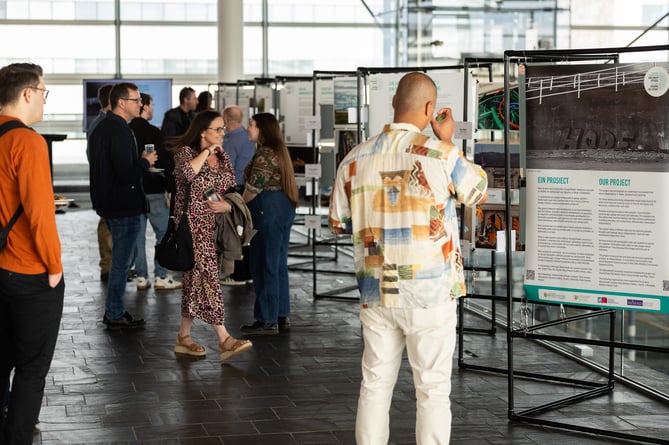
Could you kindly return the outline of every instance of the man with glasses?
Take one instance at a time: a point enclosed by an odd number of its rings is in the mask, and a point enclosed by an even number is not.
[[[114,85],[110,93],[110,102],[112,109],[89,136],[90,160],[90,184],[91,202],[98,215],[104,218],[112,235],[112,261],[110,270],[103,323],[110,329],[136,328],[145,325],[144,319],[135,319],[125,310],[124,297],[127,278],[133,257],[141,222],[141,216],[147,212],[147,201],[142,185],[143,174],[158,160],[156,152],[149,153],[143,152],[139,159],[135,138],[128,122],[140,116],[142,101],[138,88],[134,83],[123,82]]]
[[[57,339],[63,306],[64,285],[60,243],[55,220],[55,209],[46,139],[28,127],[42,120],[44,105],[49,92],[44,86],[42,67],[29,63],[15,63],[0,69],[0,125],[11,123],[20,125],[0,135],[0,226],[5,227],[21,205],[22,210],[8,234],[7,243],[0,253],[0,400],[5,401],[8,390],[7,383],[13,368],[12,393],[0,439],[0,443],[32,444],[34,427],[37,421],[42,401],[46,376],[50,367]]]

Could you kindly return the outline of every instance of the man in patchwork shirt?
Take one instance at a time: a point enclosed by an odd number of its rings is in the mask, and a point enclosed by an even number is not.
[[[417,399],[416,444],[449,444],[451,419],[450,400],[452,360],[456,338],[456,298],[466,294],[456,208],[460,203],[471,206],[484,201],[487,195],[487,177],[482,168],[467,160],[451,140],[455,126],[451,109],[441,107],[435,116],[437,89],[434,81],[424,73],[412,72],[402,76],[393,99],[394,119],[382,132],[354,148],[339,165],[330,207],[329,222],[334,233],[350,233],[353,238],[355,269],[360,294],[364,347],[362,359],[362,378],[356,423],[356,440],[359,445],[389,443],[389,409],[405,345],[413,372]],[[420,134],[430,124],[439,140]]]

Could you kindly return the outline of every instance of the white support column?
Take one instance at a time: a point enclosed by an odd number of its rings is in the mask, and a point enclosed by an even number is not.
[[[244,22],[243,17],[243,0],[218,0],[218,82],[235,82],[243,78],[243,26]]]

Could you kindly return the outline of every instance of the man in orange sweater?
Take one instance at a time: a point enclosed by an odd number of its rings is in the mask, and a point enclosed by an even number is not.
[[[23,205],[23,212],[9,233],[6,246],[0,253],[0,389],[3,401],[6,396],[6,384],[13,368],[12,392],[2,434],[5,442],[13,444],[31,444],[34,427],[40,411],[46,378],[54,352],[63,308],[64,286],[61,247],[56,225],[54,200],[46,140],[30,128],[16,128],[0,136],[0,225],[5,227],[19,206]],[[42,120],[48,91],[44,86],[42,67],[29,63],[15,63],[0,69],[0,125],[12,120],[17,120],[28,126]]]

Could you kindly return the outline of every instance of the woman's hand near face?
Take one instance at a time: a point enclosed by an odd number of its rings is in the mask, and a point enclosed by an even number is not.
[[[211,150],[212,154],[223,153],[224,151],[222,146],[220,145],[213,145],[209,147],[207,147]]]

